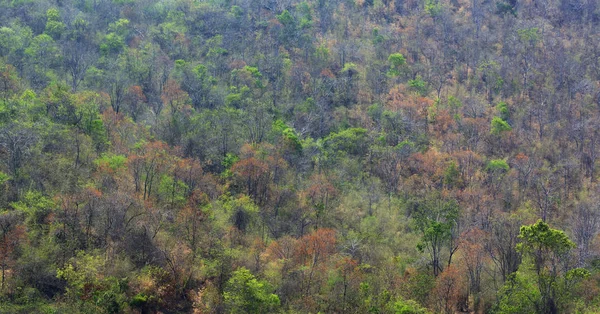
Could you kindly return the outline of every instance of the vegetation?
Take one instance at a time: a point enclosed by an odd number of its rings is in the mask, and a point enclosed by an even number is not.
[[[600,188],[597,167],[600,154],[600,109],[599,8],[595,1],[331,0],[248,1],[124,0],[0,0],[0,313],[600,313]]]

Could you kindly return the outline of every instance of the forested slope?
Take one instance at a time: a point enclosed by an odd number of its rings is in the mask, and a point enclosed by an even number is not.
[[[0,0],[0,313],[592,313],[600,313],[600,173],[600,8],[595,0],[305,0],[55,0]]]

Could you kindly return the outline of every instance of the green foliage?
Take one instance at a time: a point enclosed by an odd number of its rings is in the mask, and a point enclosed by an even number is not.
[[[11,180],[11,177],[7,174],[1,171],[0,172],[0,185],[4,185],[7,181]]]
[[[100,51],[101,51],[103,55],[116,54],[122,51],[125,45],[124,40],[124,38],[120,36],[115,33],[108,33],[104,38],[103,42],[100,46]]]
[[[287,10],[283,10],[282,13],[276,16],[279,22],[284,25],[291,25],[294,23],[294,19],[290,12]]]
[[[36,191],[29,191],[25,193],[22,201],[17,202],[10,204],[14,209],[25,214],[25,223],[30,230],[30,236],[35,239],[39,239],[43,232],[47,231],[45,220],[48,216],[55,209],[56,205],[51,199]]]
[[[284,139],[287,145],[290,145],[293,149],[297,151],[301,151],[302,147],[302,143],[298,136],[294,128],[288,126],[284,121],[278,119],[274,121],[272,127],[274,131],[280,134]]]
[[[417,244],[417,249],[422,252],[427,251],[430,257],[434,275],[437,275],[442,272],[441,256],[443,247],[451,242],[454,229],[458,222],[459,214],[459,207],[456,200],[445,200],[432,198],[409,203],[409,208],[412,212],[413,217],[413,221],[417,230],[422,234],[421,238],[421,242]]]
[[[349,76],[353,76],[357,74],[358,72],[358,68],[356,64],[355,63],[347,62],[349,63],[345,63],[343,68],[342,68],[341,72],[345,73]]]
[[[120,36],[124,36],[128,33],[130,21],[126,19],[121,18],[121,19],[109,24],[108,29],[109,32],[115,33],[119,35]]]
[[[224,167],[227,169],[232,168],[230,167],[238,161],[239,161],[239,157],[236,155],[229,153],[227,153],[227,154],[223,160],[222,163],[223,167]]]
[[[360,154],[364,151],[365,147],[365,143],[367,136],[367,130],[360,128],[350,128],[336,133],[332,133],[323,140],[324,146],[327,150],[332,153],[345,152],[352,154]]]
[[[126,168],[127,158],[123,155],[116,155],[111,153],[107,153],[98,158],[94,162],[98,167],[112,170],[114,172],[125,169]]]
[[[246,66],[245,65],[244,70],[248,72],[252,75],[252,77],[259,79],[262,78],[262,74],[260,72],[257,67]]]
[[[447,312],[562,313],[598,313],[598,239],[590,212],[595,212],[596,196],[598,95],[594,85],[600,65],[592,39],[598,17],[591,0],[576,6],[560,0],[546,12],[530,1],[503,0],[467,2],[362,0],[230,1],[61,0],[56,2],[14,0],[0,2],[0,270],[0,313],[216,313],[423,313],[449,298]],[[553,212],[548,220],[573,234],[573,243],[562,232],[525,225],[518,239],[520,221],[531,221],[547,207]],[[445,270],[457,270],[457,277],[443,275]]]
[[[46,34],[41,34],[33,38],[30,46],[23,52],[27,55],[35,59],[33,61],[43,61],[38,59],[43,57],[57,59],[58,57],[58,50],[52,37]]]
[[[521,29],[517,30],[518,35],[521,40],[521,41],[526,42],[532,44],[534,44],[539,41],[539,28],[533,27],[535,28],[531,28]]]
[[[447,100],[447,106],[452,110],[458,110],[462,108],[463,106],[463,104],[460,99],[457,98],[453,96],[449,96]]]
[[[275,312],[280,305],[280,301],[278,296],[271,293],[271,289],[268,283],[264,281],[256,279],[254,275],[248,270],[242,267],[232,273],[232,277],[227,282],[225,286],[223,296],[229,313],[270,313]]]
[[[416,75],[418,76],[414,79],[409,80],[408,83],[409,87],[414,91],[423,96],[427,95],[428,91],[427,84],[425,81],[423,81],[420,75]]]
[[[393,305],[394,311],[395,314],[425,314],[429,313],[426,309],[422,307],[416,302],[412,300],[406,300],[399,298],[399,299],[395,301]]]
[[[242,8],[236,5],[232,6],[229,12],[230,15],[236,18],[238,18],[242,17],[244,12]]]
[[[379,33],[381,32],[378,30],[380,29],[374,28],[372,32],[372,37],[373,37],[372,41],[374,45],[378,45],[384,42],[385,41],[385,37]]]
[[[488,162],[486,166],[486,170],[489,172],[496,173],[496,172],[503,173],[507,172],[510,168],[506,161],[501,159],[493,159]]]
[[[128,282],[127,278],[118,279],[114,277],[103,277],[98,275],[103,273],[105,266],[106,268],[104,257],[79,252],[65,267],[57,270],[57,277],[63,279],[67,282],[67,295],[75,301],[82,300],[85,305],[89,310],[107,313],[121,313],[127,301],[126,293],[128,289]]]
[[[536,300],[540,298],[539,290],[535,286],[535,279],[519,271],[510,275],[499,292],[500,297],[498,303],[493,307],[492,313],[499,314],[537,313],[537,309],[533,300]]]
[[[539,254],[547,255],[545,254],[559,255],[564,254],[576,246],[575,245],[564,232],[559,230],[550,228],[549,225],[539,219],[535,224],[521,227],[519,237],[522,241],[517,246],[517,250],[526,255],[536,255],[539,259]],[[546,260],[536,260],[537,263],[542,263]]]
[[[458,168],[456,163],[453,161],[451,161],[448,166],[444,172],[444,184],[448,185],[450,187],[455,187],[460,181],[460,172]]]
[[[186,192],[188,191],[188,187],[185,183],[180,180],[176,180],[170,176],[164,175],[160,178],[159,187],[159,197],[163,202],[171,204],[171,206],[177,207],[181,206],[185,203],[186,199]]]
[[[510,119],[510,112],[508,106],[506,102],[500,102],[496,107],[498,111],[500,114],[500,118],[504,121],[506,121]]]
[[[393,77],[399,76],[401,73],[401,67],[406,64],[406,60],[404,56],[400,53],[393,53],[388,57],[388,61],[390,64],[390,68],[387,73],[388,76]]]
[[[572,269],[564,273],[558,265],[559,261],[565,258],[569,252],[576,246],[563,231],[550,228],[549,225],[541,220],[531,225],[523,226],[520,229],[519,238],[521,242],[516,247],[517,251],[521,252],[526,259],[525,265],[532,265],[529,268],[535,271],[536,282],[539,293],[539,297],[532,300],[536,307],[536,312],[545,313],[557,308],[571,308],[570,304],[575,301],[572,297],[572,287],[582,280],[590,275],[589,271],[584,269],[578,268]]]
[[[45,33],[49,35],[55,39],[59,39],[66,28],[65,24],[62,21],[60,17],[60,13],[57,8],[52,8],[47,10],[47,20],[45,29]]]
[[[424,5],[425,3],[425,11],[432,17],[436,17],[440,15],[442,11],[442,6],[439,0],[425,0]]]
[[[221,204],[232,226],[243,232],[250,231],[256,224],[258,215],[260,211],[259,208],[248,195],[243,195],[237,198],[233,198],[227,195],[224,195],[221,200]]]
[[[94,119],[88,124],[86,128],[87,132],[90,136],[95,146],[98,151],[103,151],[105,147],[109,144],[106,129],[102,120],[100,119]]]
[[[498,117],[494,117],[491,122],[491,134],[495,135],[499,135],[503,133],[503,132],[507,132],[512,130],[512,127],[505,121],[502,118]]]

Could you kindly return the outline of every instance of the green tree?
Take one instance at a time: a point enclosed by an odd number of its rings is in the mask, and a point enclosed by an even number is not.
[[[60,18],[60,14],[59,10],[55,8],[52,8],[47,10],[47,20],[45,28],[45,33],[51,36],[53,39],[58,40],[66,29],[65,25]]]
[[[534,272],[539,292],[539,298],[534,301],[536,312],[542,314],[559,313],[562,309],[566,309],[571,300],[568,298],[573,286],[581,279],[589,276],[589,272],[585,269],[577,268],[566,271],[564,262],[568,260],[568,253],[576,246],[564,232],[559,230],[550,228],[545,222],[539,220],[531,225],[521,227],[519,236],[521,243],[517,244],[517,250],[522,253],[526,259],[526,263],[530,265]]]
[[[121,313],[126,302],[127,298],[125,294],[128,288],[128,278],[119,279],[113,276],[104,276],[106,273],[106,259],[102,256],[95,255],[79,252],[76,257],[71,259],[69,263],[56,271],[57,277],[63,279],[67,282],[66,295],[75,304],[79,304],[85,313]]]
[[[392,53],[394,54],[390,54],[388,58],[388,62],[390,63],[390,67],[387,73],[388,76],[392,77],[396,77],[400,75],[401,75],[402,66],[406,65],[406,60],[404,56],[400,53]]]
[[[431,264],[435,277],[443,271],[442,260],[442,250],[445,246],[449,248],[447,265],[450,266],[452,258],[458,247],[456,241],[456,230],[458,225],[459,211],[458,203],[454,200],[447,200],[430,198],[426,200],[410,204],[409,209],[413,211],[413,218],[416,228],[421,232],[421,241],[416,247],[421,251],[428,251]]]
[[[232,276],[225,286],[224,293],[225,304],[229,313],[268,313],[273,312],[280,306],[280,301],[277,295],[270,293],[271,289],[268,283],[264,281],[256,279],[254,275],[247,269],[243,267],[233,272]]]
[[[412,300],[405,300],[401,298],[400,298],[393,303],[393,310],[395,314],[427,314],[429,313],[426,309],[419,305],[416,301]]]
[[[491,134],[495,135],[499,135],[504,132],[512,131],[512,127],[505,121],[502,118],[498,117],[494,117],[491,122]]]

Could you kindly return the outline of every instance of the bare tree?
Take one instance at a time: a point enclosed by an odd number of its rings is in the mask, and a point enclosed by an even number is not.
[[[30,155],[31,149],[35,144],[37,137],[35,133],[32,129],[22,126],[16,123],[11,123],[0,130],[0,147],[1,149],[0,154],[7,155],[7,158],[1,158],[6,165],[14,179],[19,178],[19,170],[23,165],[25,161]]]
[[[591,248],[592,241],[598,233],[600,225],[600,204],[598,199],[595,197],[592,199],[584,201],[577,205],[572,218],[572,230],[575,242],[577,245],[577,267],[583,267],[585,263],[592,255]]]

